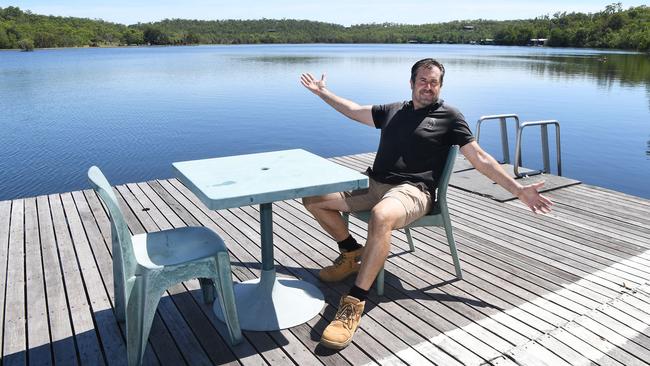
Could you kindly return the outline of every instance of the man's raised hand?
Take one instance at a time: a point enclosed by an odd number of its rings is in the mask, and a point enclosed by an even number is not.
[[[312,74],[308,73],[302,73],[300,80],[301,84],[313,93],[317,95],[326,88],[326,75],[322,73],[322,76],[320,80],[315,79]]]

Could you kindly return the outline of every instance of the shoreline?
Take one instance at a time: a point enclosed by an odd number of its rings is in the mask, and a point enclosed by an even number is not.
[[[37,48],[28,51],[18,48],[8,49],[0,48],[0,52],[23,52],[27,53],[36,51],[49,50],[99,49],[146,48],[181,47],[218,46],[265,46],[274,45],[278,46],[325,45],[388,45],[423,46],[467,46],[488,47],[511,48],[517,47],[522,48],[540,49],[569,50],[573,49],[578,50],[590,50],[602,53],[608,52],[622,54],[643,54],[650,55],[650,52],[645,52],[627,49],[607,48],[559,47],[547,46],[530,46],[508,45],[494,45],[496,44],[487,45],[463,43],[244,43],[236,44],[214,43],[202,43],[198,44],[166,45],[113,45],[91,46],[77,46],[59,47]]]

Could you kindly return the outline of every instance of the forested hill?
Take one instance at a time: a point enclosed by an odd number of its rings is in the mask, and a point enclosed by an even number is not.
[[[621,3],[615,3],[596,13],[558,13],[526,20],[493,21],[489,20],[467,20],[433,24],[411,25],[390,23],[347,26],[304,20],[281,19],[204,21],[175,19],[149,23],[140,23],[129,26],[92,19],[38,15],[15,7],[0,8],[0,49],[20,48],[24,49],[58,47],[138,45],[232,44],[279,43],[484,43],[502,45],[527,45],[534,39],[547,39],[546,46],[626,49],[650,52],[650,7],[642,6],[623,9]]]

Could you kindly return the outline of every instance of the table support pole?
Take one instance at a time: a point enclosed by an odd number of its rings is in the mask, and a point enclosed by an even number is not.
[[[260,205],[260,227],[261,237],[262,259],[262,270],[265,271],[274,270],[274,261],[273,252],[274,248],[273,243],[273,228],[272,207],[272,203],[264,203]]]

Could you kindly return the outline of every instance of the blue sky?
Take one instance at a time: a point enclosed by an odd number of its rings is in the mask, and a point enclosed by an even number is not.
[[[286,18],[315,20],[347,25],[365,23],[391,22],[413,24],[434,23],[452,20],[475,19],[524,19],[546,14],[551,15],[558,11],[596,12],[602,10],[615,0],[549,0],[527,1],[505,0],[490,1],[470,0],[437,1],[433,0],[365,0],[361,1],[345,0],[312,1],[308,0],[249,0],[245,1],[205,0],[58,0],[32,0],[8,1],[0,0],[0,7],[15,6],[40,14],[94,18],[125,24],[154,21],[170,18],[201,19],[206,20],[229,19],[258,19],[262,18],[277,19]],[[623,8],[647,4],[647,0],[643,1],[623,1]]]

